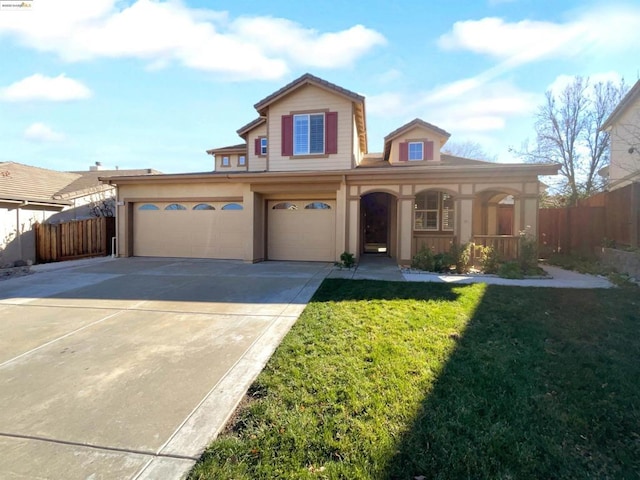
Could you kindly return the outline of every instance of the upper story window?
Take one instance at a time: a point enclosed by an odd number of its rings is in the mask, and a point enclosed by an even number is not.
[[[294,155],[324,154],[324,142],[325,138],[324,125],[324,114],[299,114],[294,116],[294,130],[293,135],[294,143],[294,147],[293,151]]]
[[[424,158],[423,150],[424,146],[424,142],[409,142],[408,147],[408,161],[422,161]]]
[[[221,162],[221,166],[226,167],[230,166],[230,160],[228,156],[223,156]]]
[[[238,158],[238,166],[245,166],[246,164],[246,156],[242,155],[241,154]]]
[[[267,138],[265,137],[261,137],[260,140],[260,155],[266,155],[267,153]]]

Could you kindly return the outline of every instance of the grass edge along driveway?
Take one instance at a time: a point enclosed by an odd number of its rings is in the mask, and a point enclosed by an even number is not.
[[[346,478],[352,479],[477,478],[637,478],[640,467],[640,381],[640,301],[637,289],[583,290],[502,287],[479,284],[460,286],[434,284],[326,279],[247,394],[246,399],[219,438],[206,450],[189,479]]]

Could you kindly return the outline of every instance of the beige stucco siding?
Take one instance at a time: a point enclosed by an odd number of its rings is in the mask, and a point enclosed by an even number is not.
[[[253,171],[255,172],[267,170],[267,156],[255,156],[255,140],[260,137],[267,137],[267,128],[266,124],[263,124],[250,131],[247,137],[247,147],[248,153],[249,171]],[[268,148],[268,153],[269,151],[269,145]]]
[[[640,174],[640,99],[630,106],[626,111],[616,122],[611,131],[611,154],[609,170],[609,182],[612,189],[620,188],[629,184],[631,179],[630,177],[634,172]],[[629,152],[630,147],[634,147],[633,151]]]
[[[436,161],[440,161],[440,149],[442,145],[439,137],[432,131],[419,126],[417,126],[409,130],[393,140],[392,143],[389,161],[393,164],[401,163],[422,164]],[[400,162],[400,143],[408,142],[411,141],[434,141],[433,161],[422,161]]]
[[[352,102],[338,95],[312,85],[306,85],[291,93],[269,107],[268,118],[269,160],[269,171],[341,170],[351,168],[353,154],[352,147],[353,135]],[[338,153],[327,156],[318,156],[310,155],[303,158],[282,157],[282,116],[297,113],[308,113],[327,110],[338,113]]]

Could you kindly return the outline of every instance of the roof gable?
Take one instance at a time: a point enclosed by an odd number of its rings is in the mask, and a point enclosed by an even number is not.
[[[424,128],[434,133],[445,141],[450,137],[450,133],[434,125],[417,118],[416,118],[388,134],[384,139],[384,149],[383,158],[385,161],[389,161],[391,150],[392,141],[405,133],[415,128]]]
[[[306,73],[260,101],[253,106],[262,115],[268,106],[281,98],[306,85],[313,85],[344,97],[356,103],[364,103],[364,97],[356,93],[308,73]]]
[[[607,130],[613,126],[626,111],[629,107],[633,105],[640,97],[640,80],[638,80],[616,107],[602,125],[601,130]]]
[[[236,131],[239,136],[242,137],[248,133],[255,128],[261,125],[266,122],[266,117],[261,116],[248,123]]]

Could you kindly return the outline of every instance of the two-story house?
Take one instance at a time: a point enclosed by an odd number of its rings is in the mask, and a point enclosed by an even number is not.
[[[634,182],[640,181],[640,79],[634,85],[616,107],[603,124],[602,129],[610,133],[610,162],[608,167],[604,169],[608,180],[608,189],[613,190],[624,187]]]
[[[366,253],[386,254],[405,264],[424,245],[439,251],[448,250],[452,242],[461,243],[473,240],[507,250],[517,241],[517,233],[527,227],[535,234],[537,224],[539,176],[557,174],[558,165],[499,164],[461,158],[440,153],[450,134],[438,127],[416,118],[385,136],[383,153],[368,153],[365,97],[307,73],[255,104],[258,117],[237,131],[244,143],[208,150],[215,158],[214,172],[103,178],[105,182],[118,185],[118,251],[121,256],[155,256],[241,259],[251,262],[266,260],[336,261],[344,250],[359,256]],[[503,208],[511,209],[508,216],[499,213]]]

